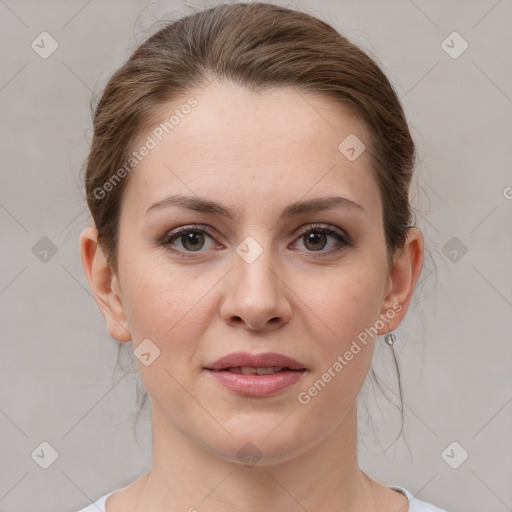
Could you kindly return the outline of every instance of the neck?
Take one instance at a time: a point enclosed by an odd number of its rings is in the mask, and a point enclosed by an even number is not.
[[[356,402],[336,428],[329,436],[293,458],[273,464],[246,466],[219,456],[170,425],[157,407],[152,404],[153,454],[152,468],[141,481],[141,488],[136,500],[137,508],[152,510],[177,510],[223,512],[258,512],[263,508],[269,512],[285,510],[292,512],[308,510],[320,510],[328,512],[338,510],[352,511],[374,509],[372,481],[359,469],[357,460],[356,413]]]

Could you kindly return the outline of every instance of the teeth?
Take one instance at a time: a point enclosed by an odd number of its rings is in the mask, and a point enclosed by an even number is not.
[[[230,372],[239,374],[248,375],[268,375],[276,373],[282,371],[283,367],[267,367],[263,368],[245,367],[233,367],[228,369]]]
[[[258,368],[256,369],[256,373],[259,375],[265,375],[272,374],[280,372],[283,368],[281,367],[269,367],[265,368]]]

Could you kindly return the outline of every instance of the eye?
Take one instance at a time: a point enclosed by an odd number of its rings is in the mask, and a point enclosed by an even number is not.
[[[326,254],[331,254],[336,253],[351,245],[349,238],[340,230],[336,228],[323,225],[314,224],[316,225],[310,225],[303,229],[299,233],[299,241],[302,241],[303,245],[308,253],[320,252],[321,255],[311,254],[312,257],[321,257]],[[327,250],[323,250],[330,245],[332,247]],[[329,244],[329,238],[331,238],[331,243]]]
[[[170,248],[179,252],[185,253],[200,252],[204,248],[206,239],[209,238],[213,240],[211,235],[209,233],[210,229],[206,226],[193,225],[181,227],[165,235],[161,242],[162,245],[171,246]],[[205,248],[213,248],[217,245],[214,242],[211,246]],[[176,243],[182,246],[180,247],[176,247]]]
[[[327,225],[313,224],[301,229],[298,234],[299,238],[305,248],[299,250],[304,250],[308,253],[310,257],[317,258],[336,253],[352,245],[348,236],[342,231],[337,228]],[[193,225],[178,228],[164,235],[159,245],[165,246],[175,252],[188,255],[217,247],[217,245],[213,239],[214,235],[214,231],[207,226]],[[211,240],[210,246],[206,243],[209,238]],[[324,250],[329,244],[331,248]],[[312,254],[317,252],[321,254]]]

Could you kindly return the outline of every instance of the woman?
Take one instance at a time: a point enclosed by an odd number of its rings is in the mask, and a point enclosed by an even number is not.
[[[224,511],[440,511],[416,499],[404,488],[384,485],[360,470],[357,457],[356,399],[368,372],[378,336],[393,345],[393,331],[405,317],[423,262],[423,239],[420,230],[412,226],[408,192],[413,170],[414,146],[401,106],[387,78],[368,56],[325,23],[306,14],[273,5],[233,3],[204,10],[169,24],[142,44],[108,82],[94,115],[94,135],[86,173],[86,191],[95,226],[84,229],[80,241],[83,269],[112,336],[121,343],[132,342],[142,380],[151,400],[153,463],[149,472],[124,488],[113,491],[82,511],[116,512],[193,510]]]

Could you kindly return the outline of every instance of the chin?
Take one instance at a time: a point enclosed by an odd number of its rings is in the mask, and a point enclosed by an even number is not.
[[[300,455],[316,444],[321,437],[320,432],[312,432],[310,423],[306,425],[303,420],[300,425],[296,419],[292,419],[293,414],[283,422],[283,414],[272,415],[260,413],[254,414],[244,414],[245,420],[239,419],[235,428],[232,424],[228,429],[233,437],[224,436],[220,439],[204,439],[205,443],[213,453],[225,460],[249,467],[258,466],[270,466],[287,462]]]

